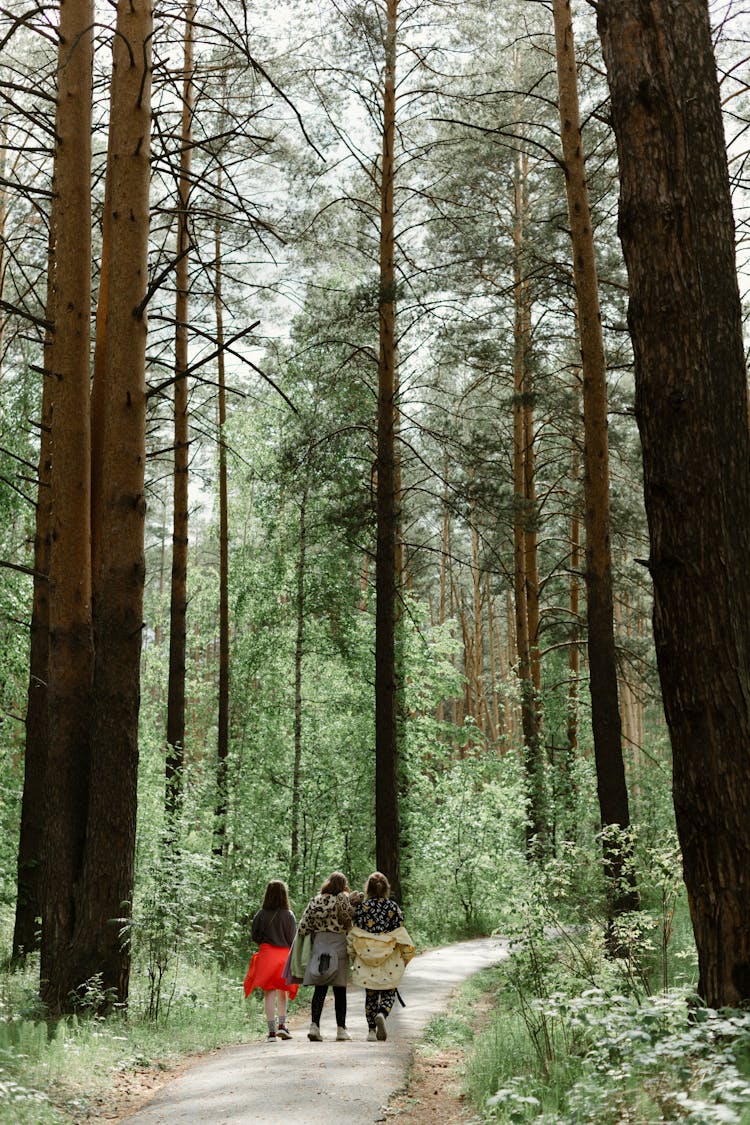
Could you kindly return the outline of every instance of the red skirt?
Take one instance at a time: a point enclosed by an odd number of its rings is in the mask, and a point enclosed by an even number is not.
[[[296,997],[299,985],[286,983],[281,975],[289,954],[289,947],[280,947],[263,943],[252,957],[244,983],[244,993],[247,998],[256,987],[265,991],[282,990],[288,992],[291,999]]]

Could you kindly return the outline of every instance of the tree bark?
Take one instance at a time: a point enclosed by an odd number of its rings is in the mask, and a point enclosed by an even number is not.
[[[401,860],[398,783],[398,749],[397,734],[398,692],[396,658],[396,626],[398,579],[396,564],[399,521],[396,458],[396,395],[397,387],[394,204],[395,161],[394,157],[395,123],[396,40],[398,0],[387,0],[385,39],[385,69],[383,91],[383,122],[380,197],[380,278],[377,446],[377,497],[375,691],[376,778],[375,789],[376,823],[376,863],[389,879],[396,899],[401,899]]]
[[[172,560],[170,596],[170,631],[167,718],[167,744],[165,770],[165,814],[167,843],[174,842],[182,803],[185,748],[185,696],[189,497],[189,410],[187,373],[189,361],[189,268],[192,125],[194,102],[193,69],[193,47],[195,8],[194,0],[186,0],[185,14],[180,163],[177,216],[177,248],[175,320],[175,372],[173,414],[174,435]]]
[[[11,958],[16,962],[39,947],[43,894],[44,817],[47,752],[47,697],[49,650],[49,568],[51,512],[51,467],[52,379],[46,374],[42,384],[40,449],[38,463],[38,485],[35,515],[33,595],[30,634],[30,659],[25,730],[24,776],[18,853],[16,906]],[[54,235],[51,227],[48,256],[48,287],[46,318],[49,323],[54,324]],[[52,332],[47,332],[44,350],[45,370],[53,371]]]
[[[628,834],[630,819],[621,737],[614,635],[610,527],[609,473],[606,369],[599,308],[598,283],[580,122],[576,65],[570,0],[553,0],[561,135],[573,257],[573,267],[582,357],[584,432],[584,474],[588,648],[592,719],[598,795],[603,837],[605,872],[608,880],[610,917],[637,907]]]
[[[100,972],[102,988],[121,1003],[127,1002],[130,965],[129,923],[133,891],[138,753],[138,724],[144,571],[145,355],[147,322],[142,308],[146,297],[149,214],[151,53],[152,15],[149,0],[120,0],[117,17],[110,102],[110,158],[107,169],[110,185],[111,256],[104,365],[107,389],[103,411],[102,476],[94,518],[98,531],[94,570],[95,650],[91,769],[85,857],[74,947],[75,962],[87,976]]]
[[[294,753],[291,808],[291,841],[290,872],[292,884],[295,885],[299,874],[299,828],[301,800],[300,796],[302,753],[302,677],[304,650],[305,599],[306,534],[306,514],[308,489],[305,483],[300,501],[299,550],[297,573],[295,657],[294,668]]]
[[[514,535],[514,585],[516,640],[520,686],[523,741],[523,757],[529,806],[526,830],[527,851],[531,854],[542,849],[546,837],[544,788],[545,782],[540,743],[538,700],[534,682],[534,667],[528,598],[534,582],[532,553],[528,536],[529,522],[535,517],[529,508],[529,472],[527,464],[529,428],[527,423],[529,330],[530,326],[528,285],[524,275],[523,256],[525,197],[524,154],[517,153],[514,177],[514,380],[513,415]]]
[[[88,0],[72,0],[61,7],[58,56],[58,91],[55,129],[54,184],[51,220],[54,248],[51,282],[54,328],[49,354],[52,385],[52,416],[50,493],[49,616],[47,687],[48,712],[45,800],[43,923],[41,950],[41,995],[51,1015],[65,1007],[69,992],[81,982],[70,960],[80,913],[78,886],[83,858],[88,791],[90,693],[92,676],[92,601],[90,543],[90,447],[89,408],[91,284],[91,132],[94,5]]]
[[[718,84],[706,0],[601,0],[598,19],[609,82],[621,177],[620,231],[630,282],[629,322],[634,346],[637,416],[643,451],[645,500],[650,534],[649,566],[654,588],[654,635],[665,710],[672,743],[675,811],[700,969],[699,992],[710,1007],[737,1006],[750,999],[750,771],[747,764],[750,741],[750,453],[746,372],[735,258],[734,227]]]
[[[571,623],[571,638],[568,654],[567,731],[567,747],[571,758],[576,754],[578,746],[578,711],[580,664],[580,596],[579,573],[581,560],[580,555],[580,517],[577,504],[577,495],[574,495],[574,507],[571,517],[570,534],[569,604]],[[572,445],[571,476],[576,494],[580,473],[580,455],[576,437]]]
[[[219,665],[217,759],[217,794],[215,852],[224,853],[226,836],[225,831],[228,802],[227,785],[227,768],[229,749],[229,537],[226,441],[226,390],[222,280],[221,216],[218,214],[215,227],[215,275],[214,294],[219,392],[219,563]],[[220,167],[217,174],[217,199],[221,199],[222,178]]]

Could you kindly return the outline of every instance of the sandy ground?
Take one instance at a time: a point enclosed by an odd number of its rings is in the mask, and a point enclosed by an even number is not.
[[[321,1021],[322,1044],[308,1042],[303,1025],[290,1041],[262,1042],[224,1049],[185,1071],[179,1078],[163,1087],[147,1105],[123,1119],[130,1125],[175,1125],[204,1122],[213,1125],[335,1125],[352,1122],[362,1125],[386,1121],[385,1106],[405,1086],[415,1047],[428,1020],[443,1011],[454,988],[476,972],[508,957],[506,944],[495,938],[453,944],[417,957],[409,964],[400,989],[407,1007],[396,1005],[388,1021],[388,1041],[368,1044],[363,1010],[364,992],[350,988],[347,1023],[353,1042],[335,1042],[335,1016],[329,999]]]

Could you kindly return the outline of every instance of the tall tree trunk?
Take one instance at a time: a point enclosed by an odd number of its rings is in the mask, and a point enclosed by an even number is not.
[[[305,482],[300,502],[299,543],[299,552],[297,574],[296,609],[296,628],[294,674],[294,754],[291,809],[291,846],[290,871],[292,883],[296,885],[299,869],[299,826],[301,801],[300,796],[302,749],[302,676],[304,649],[306,536],[306,515],[308,488]]]
[[[219,595],[219,668],[217,753],[217,800],[214,851],[223,854],[226,840],[225,827],[228,804],[227,783],[227,769],[229,750],[229,538],[226,439],[226,377],[225,373],[222,269],[221,215],[218,214],[215,227],[215,275],[214,292],[219,393],[219,538],[220,542]],[[222,181],[220,167],[217,174],[217,199],[221,199]]]
[[[635,354],[636,410],[643,452],[645,499],[650,538],[649,567],[654,587],[654,632],[662,692],[673,749],[674,801],[686,885],[699,958],[699,992],[710,1007],[737,1006],[750,999],[750,771],[747,764],[750,741],[750,451],[746,371],[735,260],[734,226],[719,92],[706,0],[602,0],[597,11],[610,89],[621,176],[620,231],[630,282],[629,319]]]
[[[471,693],[470,700],[470,711],[480,728],[482,723],[482,713],[485,707],[484,678],[484,641],[482,603],[482,589],[480,565],[479,533],[476,521],[476,505],[472,502],[470,512],[470,527],[472,554],[472,625],[470,645],[470,672],[467,667],[470,678]]]
[[[110,194],[111,252],[104,369],[108,386],[103,412],[101,486],[93,516],[97,526],[97,554],[93,560],[95,661],[90,786],[85,859],[76,923],[75,958],[87,977],[100,972],[102,987],[121,1003],[127,1002],[130,964],[129,922],[133,891],[137,786],[141,638],[143,623],[144,548],[145,376],[147,259],[149,219],[151,50],[152,14],[148,0],[121,0],[118,7],[110,101]]]
[[[491,693],[491,718],[490,722],[496,751],[498,750],[497,744],[501,730],[501,721],[498,698],[499,666],[503,667],[502,655],[498,661],[498,654],[501,644],[494,597],[492,592],[490,575],[485,575],[485,594],[487,610],[487,628]]]
[[[51,510],[51,455],[53,333],[49,330],[44,343],[45,373],[42,386],[40,446],[38,464],[38,485],[35,517],[33,594],[30,634],[30,662],[25,729],[24,778],[18,852],[16,907],[11,957],[16,961],[39,947],[43,889],[42,884],[46,763],[47,759],[47,699],[49,640],[49,566]],[[54,324],[54,236],[51,228],[48,255],[48,287],[46,317],[49,324]]]
[[[441,527],[441,539],[439,589],[437,620],[438,625],[443,625],[446,620],[450,570],[449,563],[451,530],[450,526],[449,493],[449,484],[448,477],[449,465],[447,457],[444,462],[443,471],[444,488],[443,497]],[[445,719],[445,702],[441,699],[438,704],[436,716],[438,723],[443,723]],[[454,662],[455,658],[452,654],[450,661]]]
[[[527,463],[527,426],[529,319],[527,308],[528,290],[523,265],[524,202],[525,190],[524,156],[518,152],[514,177],[514,395],[513,402],[514,548],[514,584],[516,639],[521,697],[521,712],[523,739],[523,756],[529,806],[526,830],[527,851],[536,853],[543,845],[546,833],[545,821],[544,774],[539,732],[537,695],[535,690],[528,603],[530,584],[527,569],[532,562],[527,535],[529,520],[534,516],[529,510]]]
[[[376,823],[376,863],[389,879],[396,899],[401,899],[401,860],[399,816],[397,718],[399,698],[396,667],[397,561],[397,538],[399,523],[396,457],[396,393],[397,389],[395,247],[394,225],[396,36],[398,0],[387,0],[386,20],[380,213],[380,270],[377,452],[377,497],[375,695],[376,778],[375,787]]]
[[[188,496],[189,458],[189,412],[187,375],[189,360],[189,269],[192,126],[194,99],[193,72],[193,48],[195,9],[194,0],[187,0],[185,11],[180,165],[177,217],[178,221],[175,320],[175,374],[173,413],[174,435],[172,565],[171,576],[169,668],[167,710],[167,744],[165,770],[165,815],[167,843],[174,843],[178,832],[177,824],[182,804],[185,745],[185,686],[189,500]]]
[[[573,258],[573,267],[582,355],[584,429],[584,472],[588,648],[592,719],[599,805],[603,834],[605,872],[607,877],[610,917],[637,907],[628,830],[630,823],[628,798],[622,750],[614,634],[610,529],[609,476],[606,370],[599,308],[598,283],[581,133],[575,52],[569,0],[553,0],[561,134]]]
[[[522,382],[524,498],[525,506],[524,539],[526,598],[529,640],[530,672],[536,698],[537,722],[541,726],[541,696],[540,615],[536,483],[536,466],[534,420],[534,383],[530,360],[531,346],[531,304],[528,283],[524,277],[521,282],[519,294],[520,298],[523,368]],[[523,226],[525,222],[526,201],[527,157],[525,153],[521,155],[521,245],[523,240]]]
[[[58,85],[51,226],[54,247],[51,286],[54,327],[48,360],[53,381],[50,491],[49,616],[47,690],[47,771],[45,780],[43,928],[41,950],[41,995],[51,1015],[64,1008],[69,992],[83,980],[74,969],[75,934],[80,918],[78,887],[82,868],[88,796],[89,734],[88,729],[92,672],[92,599],[90,543],[90,445],[89,412],[91,283],[91,139],[93,38],[93,6],[90,0],[72,0],[61,7],[58,56]]]
[[[5,279],[8,261],[8,256],[6,252],[6,232],[8,217],[8,191],[7,164],[8,142],[8,125],[7,120],[0,120],[0,300],[5,292]],[[4,311],[0,310],[0,376],[3,368],[3,350],[5,326],[7,322],[7,316]]]
[[[567,730],[567,743],[569,755],[573,758],[578,748],[578,711],[580,664],[580,594],[579,573],[581,562],[580,545],[580,517],[578,509],[578,483],[580,475],[580,455],[577,440],[574,436],[572,447],[571,474],[574,492],[570,529],[569,605],[571,624],[571,637],[568,655]]]

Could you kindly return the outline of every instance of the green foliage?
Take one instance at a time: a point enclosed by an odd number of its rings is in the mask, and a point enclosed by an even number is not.
[[[98,1119],[101,1107],[111,1099],[112,1073],[133,1073],[146,1067],[162,1068],[174,1065],[185,1055],[207,1051],[222,1045],[261,1038],[265,1031],[262,1002],[253,997],[246,1002],[241,989],[246,966],[236,962],[221,970],[207,955],[201,965],[185,956],[169,985],[169,1004],[163,1002],[158,1023],[151,1017],[152,987],[146,971],[149,961],[135,960],[129,1013],[95,1018],[84,1010],[49,1029],[34,1006],[38,961],[17,972],[0,974],[0,1124],[5,1125],[45,1125],[52,1122]],[[143,939],[138,944],[145,951]]]
[[[466,1062],[465,1086],[486,1121],[533,1122],[543,1125],[646,1123],[659,1120],[746,1125],[750,1092],[750,1015],[743,1012],[715,1013],[695,1004],[693,994],[696,971],[694,946],[685,925],[684,892],[678,893],[679,868],[673,850],[650,855],[649,881],[641,893],[658,907],[623,919],[628,930],[627,957],[608,957],[603,924],[561,925],[557,910],[560,868],[541,872],[524,907],[519,900],[510,958],[500,969],[491,1020],[474,1044]],[[569,888],[563,887],[563,911],[570,909]],[[682,981],[678,987],[662,988],[663,981]]]
[[[465,758],[444,762],[441,768],[426,768],[411,781],[408,903],[410,926],[418,935],[429,941],[490,932],[510,916],[512,901],[526,881],[527,871],[522,849],[524,814],[523,791],[517,763],[510,756],[503,759],[473,754]]]
[[[684,992],[675,990],[642,1003],[607,989],[590,989],[575,997],[559,994],[537,1004],[539,1016],[558,1029],[560,1048],[544,1069],[537,1067],[533,1073],[522,1073],[518,1055],[497,1079],[498,1087],[485,1101],[487,1121],[567,1125],[584,1122],[612,1125],[625,1120],[644,1124],[655,1120],[738,1125],[747,1122],[750,1093],[750,1014],[742,1012],[719,1013],[691,1007]],[[469,1085],[477,1096],[487,1075],[488,1043],[505,1043],[514,1018],[506,1013],[495,1020],[493,1031],[471,1063]],[[499,1051],[495,1057],[499,1062],[505,1052]]]

